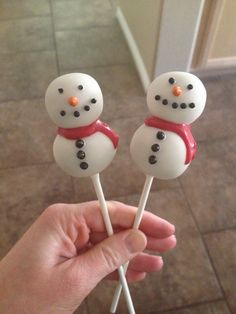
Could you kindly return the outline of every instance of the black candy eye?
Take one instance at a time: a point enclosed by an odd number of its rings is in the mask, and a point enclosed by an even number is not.
[[[188,84],[187,87],[189,90],[193,89],[193,85],[192,84]]]
[[[83,85],[78,85],[78,89],[81,90],[83,89]]]
[[[64,91],[63,88],[59,88],[58,91],[61,95]]]
[[[170,78],[168,79],[170,80],[168,80],[170,84],[174,84],[175,83],[175,79],[172,77]]]
[[[96,103],[97,101],[94,97],[92,100],[91,98],[91,103]]]

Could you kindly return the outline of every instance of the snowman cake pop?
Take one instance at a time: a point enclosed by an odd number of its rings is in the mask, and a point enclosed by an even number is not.
[[[103,98],[101,90],[96,80],[87,74],[79,73],[71,73],[56,78],[49,86],[46,92],[45,101],[47,110],[52,120],[58,127],[58,134],[54,142],[53,149],[55,159],[57,163],[67,174],[77,177],[84,177],[91,176],[104,170],[111,162],[115,155],[119,138],[107,125],[98,119],[103,109]]]
[[[196,152],[196,143],[192,135],[190,124],[200,116],[204,109],[206,101],[206,91],[204,86],[200,79],[192,74],[184,72],[169,72],[161,75],[154,80],[150,85],[147,92],[147,104],[152,116],[146,119],[144,124],[136,131],[131,141],[130,150],[133,159],[140,169],[146,176],[145,182],[138,206],[138,210],[134,221],[133,228],[138,228],[142,218],[152,183],[154,177],[160,179],[174,179],[181,175],[188,167],[195,156]],[[122,287],[119,285],[116,290],[111,307],[111,312],[115,314]],[[125,264],[125,271],[127,270],[128,264]]]
[[[107,206],[100,181],[99,173],[105,169],[112,161],[116,153],[119,137],[109,126],[98,119],[103,110],[103,96],[100,88],[96,80],[87,74],[79,73],[69,73],[61,76],[52,81],[48,87],[46,92],[45,99],[46,108],[52,121],[58,126],[58,131],[53,146],[54,157],[60,168],[70,175],[76,177],[91,177],[98,199],[102,213],[107,232],[110,237],[113,233],[113,230]],[[119,267],[118,270],[120,281],[124,290],[127,305],[130,314],[135,314],[134,308],[125,276],[123,267]]]
[[[192,74],[183,72],[169,72],[157,77],[151,84],[147,93],[147,104],[150,111],[153,116],[147,119],[144,124],[137,130],[132,139],[130,149],[131,154],[133,159],[144,173],[148,174],[160,179],[172,179],[177,177],[185,171],[195,156],[196,148],[196,144],[189,125],[200,116],[205,106],[206,98],[206,91],[202,83],[199,78]]]

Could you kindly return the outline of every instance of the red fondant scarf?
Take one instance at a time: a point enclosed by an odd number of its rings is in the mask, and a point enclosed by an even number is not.
[[[190,126],[186,124],[179,124],[168,121],[163,120],[159,118],[155,117],[151,117],[146,119],[145,122],[146,125],[152,127],[158,128],[164,130],[173,132],[177,134],[181,137],[185,144],[186,148],[186,157],[185,164],[187,164],[191,162],[195,157],[197,146],[195,141],[192,135]]]
[[[90,125],[76,128],[63,128],[59,127],[58,130],[58,134],[68,139],[74,140],[79,139],[90,136],[91,135],[97,132],[100,132],[107,136],[112,142],[115,148],[117,147],[119,139],[119,137],[112,129],[111,130],[107,124],[99,120],[97,120],[91,124]]]

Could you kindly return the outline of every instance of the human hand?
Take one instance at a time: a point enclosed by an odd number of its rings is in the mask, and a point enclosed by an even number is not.
[[[104,278],[113,279],[118,279],[116,269],[127,261],[132,259],[127,272],[127,280],[132,281],[138,281],[143,279],[148,272],[157,271],[162,268],[163,262],[161,257],[140,252],[146,248],[152,251],[163,252],[175,246],[174,226],[162,219],[148,212],[145,212],[140,226],[140,231],[131,230],[137,208],[117,202],[108,202],[110,217],[116,234],[107,238],[104,224],[98,203],[94,201],[80,204],[55,204],[46,209],[20,240],[0,263],[0,313],[36,313],[65,314],[72,313],[97,284]]]

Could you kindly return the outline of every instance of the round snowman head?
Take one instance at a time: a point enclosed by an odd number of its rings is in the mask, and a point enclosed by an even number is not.
[[[206,91],[204,86],[200,79],[191,73],[175,71],[177,72],[167,72],[157,77],[150,85],[147,92],[147,104],[149,109],[153,116],[156,116],[164,120],[182,124],[190,124],[198,118],[204,110],[206,99]]]
[[[69,73],[61,76],[52,81],[48,87],[46,92],[45,99],[46,108],[52,120],[58,127],[69,128],[81,127],[90,124],[98,119],[103,109],[103,96],[100,87],[94,78],[86,74],[80,73]]]

